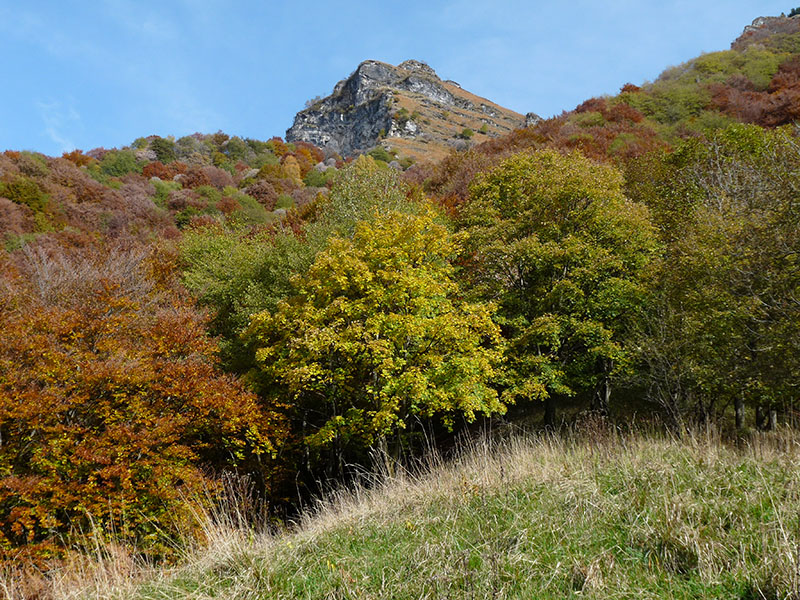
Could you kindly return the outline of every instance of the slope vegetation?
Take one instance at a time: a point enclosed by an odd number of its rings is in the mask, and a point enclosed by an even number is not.
[[[296,532],[279,535],[255,535],[251,530],[217,525],[211,549],[182,568],[127,591],[95,589],[97,596],[144,599],[167,598],[704,598],[787,598],[797,594],[797,509],[800,457],[800,439],[782,434],[753,440],[737,449],[707,436],[684,440],[625,437],[593,424],[576,442],[543,438],[513,441],[502,448],[479,446],[451,465],[435,467],[427,476],[390,479],[373,490],[341,495],[301,522]]]

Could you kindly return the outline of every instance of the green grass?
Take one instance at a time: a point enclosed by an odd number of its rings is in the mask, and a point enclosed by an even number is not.
[[[410,598],[724,598],[729,599],[798,598],[800,436],[783,433],[754,439],[735,448],[705,437],[686,440],[622,436],[595,430],[591,440],[544,438],[511,441],[499,448],[477,447],[453,463],[435,466],[427,475],[389,478],[377,488],[335,495],[286,533],[279,535],[256,534],[233,518],[208,528],[209,547],[173,570],[153,571],[138,585],[96,587],[89,597],[145,599],[214,598]]]

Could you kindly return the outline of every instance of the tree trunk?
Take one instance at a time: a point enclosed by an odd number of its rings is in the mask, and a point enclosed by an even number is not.
[[[768,430],[773,432],[777,427],[777,409],[770,409],[769,413]]]
[[[744,428],[745,414],[745,410],[744,399],[741,394],[736,397],[734,402],[735,416],[735,421],[736,429],[740,431]]]
[[[595,390],[592,403],[592,409],[604,416],[608,416],[611,393],[611,384],[608,378],[605,376],[601,382]]]

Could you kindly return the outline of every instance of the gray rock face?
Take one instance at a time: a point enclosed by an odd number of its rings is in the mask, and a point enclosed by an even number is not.
[[[393,118],[393,90],[401,90],[422,96],[432,102],[447,107],[471,108],[469,102],[453,96],[446,88],[433,69],[421,61],[408,60],[396,67],[377,61],[369,60],[361,63],[352,75],[336,85],[332,94],[297,114],[292,127],[287,130],[286,141],[305,141],[336,152],[343,156],[366,150],[376,145],[380,137],[387,135],[394,136],[413,137],[419,132],[419,125],[410,119],[400,123]]]
[[[542,121],[541,117],[535,113],[529,111],[525,116],[525,127],[531,127]]]

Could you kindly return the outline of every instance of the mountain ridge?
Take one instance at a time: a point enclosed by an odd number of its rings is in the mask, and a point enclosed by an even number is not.
[[[465,147],[472,136],[479,142],[511,132],[538,118],[531,114],[527,117],[467,91],[454,81],[441,79],[427,63],[417,60],[407,60],[396,66],[376,60],[365,60],[346,78],[338,82],[329,96],[315,101],[296,115],[292,126],[285,133],[288,142],[302,141],[311,143],[344,156],[360,153],[379,145],[415,159],[436,159],[445,155],[453,148]]]

